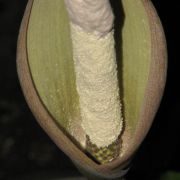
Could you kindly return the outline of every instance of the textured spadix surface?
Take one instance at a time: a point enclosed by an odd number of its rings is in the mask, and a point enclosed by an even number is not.
[[[63,1],[55,0],[34,0],[30,18],[27,36],[27,47],[28,59],[32,77],[37,91],[44,105],[57,122],[61,126],[67,130],[74,121],[80,121],[79,114],[79,100],[75,84],[75,76],[72,53],[72,46],[70,36],[69,22],[65,6]],[[140,111],[144,98],[144,93],[147,83],[149,72],[151,53],[151,45],[149,25],[145,10],[141,1],[133,0],[122,0],[125,17],[124,24],[122,30],[122,34],[118,34],[122,37],[122,53],[119,49],[119,56],[122,56],[122,65],[119,69],[121,77],[118,78],[122,81],[123,89],[123,106],[125,121],[125,131],[127,126],[134,133]]]

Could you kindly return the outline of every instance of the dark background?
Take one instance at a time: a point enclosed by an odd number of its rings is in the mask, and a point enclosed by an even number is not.
[[[59,177],[62,174],[78,174],[78,172],[70,161],[54,144],[42,130],[36,122],[25,101],[21,91],[17,76],[16,67],[16,46],[18,33],[20,24],[27,1],[28,0],[0,0],[0,180],[10,179],[11,180],[15,178],[25,180],[23,177],[39,173],[46,176],[57,173]],[[170,1],[152,0],[162,21],[167,39],[169,59],[167,83],[164,96],[161,105],[151,129],[147,137],[138,152],[133,162],[132,167],[128,175],[127,179],[136,179],[151,180],[158,179],[159,175],[169,170],[180,171],[180,143],[179,139],[180,135],[179,119],[180,107],[179,87],[180,79],[180,72],[178,62],[179,56],[178,35],[179,31],[178,27],[180,24],[178,18],[180,7],[177,1]]]

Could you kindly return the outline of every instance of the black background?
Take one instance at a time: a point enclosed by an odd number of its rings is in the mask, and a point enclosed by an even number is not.
[[[70,161],[53,143],[41,129],[35,120],[26,103],[22,94],[18,80],[16,70],[16,46],[18,33],[20,24],[27,1],[28,0],[0,0],[0,180],[8,179],[12,179],[28,175],[39,173],[46,174],[46,176],[53,174],[78,174],[78,172]],[[132,167],[126,179],[158,179],[160,174],[170,170],[180,171],[180,143],[179,139],[180,135],[179,119],[180,107],[179,87],[180,79],[180,67],[178,63],[179,55],[180,54],[178,37],[180,21],[178,16],[180,9],[177,1],[170,1],[152,0],[162,21],[167,39],[169,59],[168,62],[168,71],[167,82],[163,99],[160,107],[152,127],[149,133],[138,152],[132,164]],[[20,179],[25,180],[25,178]]]

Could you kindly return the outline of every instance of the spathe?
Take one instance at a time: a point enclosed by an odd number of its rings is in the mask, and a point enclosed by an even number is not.
[[[110,179],[121,176],[125,171],[119,171],[126,166],[136,151],[145,137],[152,123],[154,117],[159,105],[162,96],[165,83],[167,65],[166,44],[162,26],[153,6],[150,1],[144,0],[139,1],[135,0],[123,0],[122,3],[125,17],[124,24],[122,31],[122,51],[123,55],[122,61],[123,67],[122,76],[124,92],[123,93],[124,98],[125,128],[122,138],[123,144],[121,156],[112,162],[104,165],[100,165],[96,163],[85,154],[66,134],[54,119],[54,108],[51,109],[48,103],[49,99],[46,101],[43,99],[35,77],[33,73],[33,67],[30,61],[36,59],[29,58],[31,53],[28,49],[28,34],[30,19],[33,13],[33,7],[38,0],[29,0],[25,13],[21,27],[18,44],[17,63],[19,77],[24,94],[29,105],[33,113],[41,126],[62,151],[64,151],[70,158],[86,175],[89,174]],[[66,16],[63,12],[63,1],[44,0],[44,3],[50,3],[53,7],[54,2],[60,3],[62,10],[62,18]],[[69,41],[68,31],[60,32],[58,36],[64,37]],[[47,13],[47,8],[43,11],[39,8],[40,14]],[[142,47],[143,41],[147,43],[147,48]],[[134,86],[133,77],[137,77],[136,85]],[[36,68],[43,68],[44,63],[40,66],[36,65]],[[69,22],[61,21],[63,26]],[[62,54],[69,54],[67,52],[62,51]],[[142,25],[146,24],[139,28],[138,24]],[[48,85],[47,90],[51,88]],[[140,48],[144,48],[143,52]],[[61,43],[62,47],[65,45]],[[130,47],[137,47],[135,49]],[[137,54],[138,50],[141,52]],[[134,59],[130,57],[133,55]],[[37,19],[41,17],[36,17]],[[132,43],[137,42],[137,44]]]

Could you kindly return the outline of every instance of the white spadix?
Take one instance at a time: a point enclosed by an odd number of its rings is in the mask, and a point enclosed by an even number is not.
[[[75,69],[77,90],[79,97],[80,109],[80,113],[82,120],[82,127],[93,145],[94,144],[99,148],[109,146],[117,140],[122,130],[122,120],[121,109],[117,71],[117,67],[115,49],[113,26],[113,14],[109,2],[106,0],[87,1],[89,0],[65,0],[70,19],[71,35],[73,47],[73,57]]]

